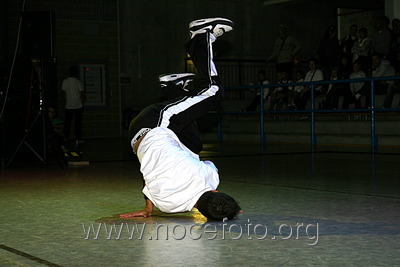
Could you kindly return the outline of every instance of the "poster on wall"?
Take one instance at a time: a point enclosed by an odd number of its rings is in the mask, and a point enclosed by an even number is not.
[[[80,73],[81,81],[83,85],[85,94],[85,106],[106,106],[106,97],[105,74],[105,64],[88,64],[82,63],[84,64],[80,64]]]

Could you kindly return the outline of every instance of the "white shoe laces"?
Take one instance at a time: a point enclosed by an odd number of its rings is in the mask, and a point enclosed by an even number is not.
[[[214,36],[217,37],[218,37],[224,34],[225,32],[226,31],[222,28],[217,28],[219,29],[215,29],[213,33]]]

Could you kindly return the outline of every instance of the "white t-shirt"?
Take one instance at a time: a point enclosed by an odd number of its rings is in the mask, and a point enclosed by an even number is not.
[[[352,94],[354,94],[361,90],[364,85],[364,82],[354,82],[350,83],[350,89]],[[366,77],[366,75],[364,71],[360,70],[361,71],[351,73],[349,77],[351,79],[367,78]]]
[[[294,89],[296,92],[301,93],[304,89],[304,85],[296,85]],[[302,78],[298,80],[295,82],[298,83],[304,82],[304,79]]]
[[[264,87],[263,90],[263,98],[266,99],[269,93],[270,88],[268,87]],[[270,82],[268,80],[264,80],[262,83],[262,85],[268,85]],[[260,95],[261,94],[259,90],[257,93],[257,95]]]
[[[157,127],[148,132],[141,142],[137,151],[137,155],[141,164],[141,171],[144,177],[145,185],[143,192],[152,202],[157,207],[162,211],[170,213],[190,211],[202,194],[208,191],[215,190],[219,184],[219,179],[218,170],[212,162],[208,161],[200,161],[199,156],[190,151],[187,147],[183,145],[173,131],[167,128],[161,127]]]
[[[62,82],[62,86],[61,88],[66,94],[66,103],[65,108],[68,109],[78,109],[83,107],[82,102],[80,96],[80,92],[82,92],[83,88],[81,83],[77,78],[73,77],[68,77]]]
[[[321,70],[317,69],[314,72],[312,71],[311,70],[306,73],[304,80],[305,82],[312,81],[322,81],[323,79],[323,72]],[[315,85],[315,87],[314,87],[316,91],[320,91],[322,87],[321,85]]]

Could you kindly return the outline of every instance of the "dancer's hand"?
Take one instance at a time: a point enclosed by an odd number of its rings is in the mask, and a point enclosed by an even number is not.
[[[152,211],[150,211],[145,208],[145,209],[140,210],[138,211],[122,214],[121,214],[118,216],[122,218],[139,217],[145,217],[143,218],[151,217],[152,215]]]
[[[154,208],[154,204],[148,199],[146,199],[146,205],[144,209],[138,211],[122,214],[121,213],[119,217],[123,218],[138,217],[145,217],[143,218],[151,217]]]

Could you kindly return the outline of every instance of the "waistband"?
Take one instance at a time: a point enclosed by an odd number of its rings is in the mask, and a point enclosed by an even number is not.
[[[152,130],[151,128],[143,128],[139,130],[132,139],[131,142],[131,146],[133,150],[135,146],[135,145],[139,140],[140,138]]]

